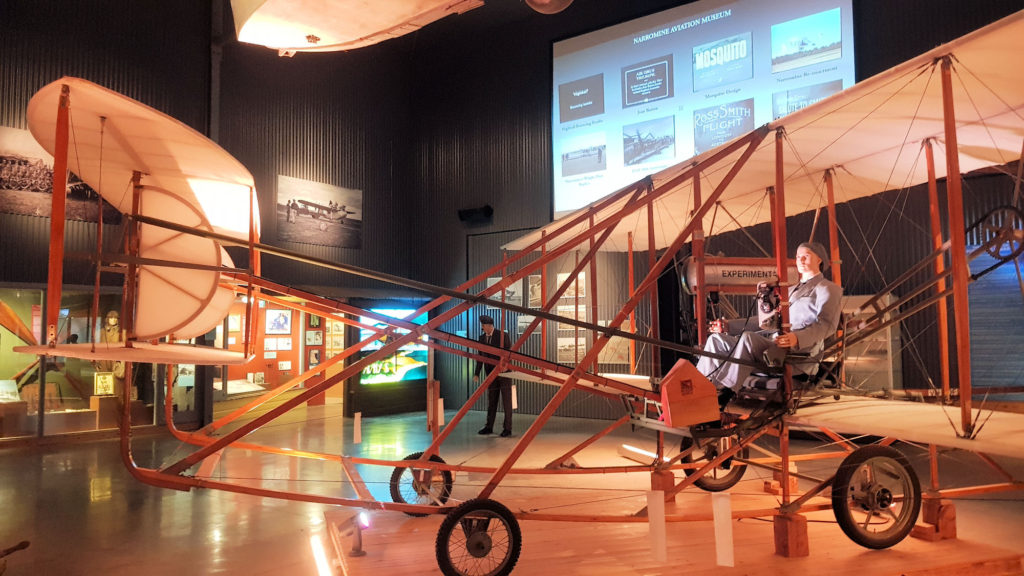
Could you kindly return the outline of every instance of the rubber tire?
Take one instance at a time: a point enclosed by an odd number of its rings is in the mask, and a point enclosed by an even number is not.
[[[407,502],[400,489],[403,475],[407,473],[411,473],[412,467],[396,467],[393,471],[390,481],[390,492],[393,502],[411,504],[421,504],[421,502]],[[443,481],[443,489],[441,493],[437,495],[437,500],[442,504],[446,503],[452,491],[453,483],[453,477],[450,470],[441,470]],[[417,452],[406,456],[403,460],[417,460],[422,456],[423,452]],[[441,463],[446,463],[443,459],[436,454],[431,456],[430,461]],[[419,517],[425,516],[427,514],[406,512],[408,516]]]
[[[918,478],[906,457],[896,449],[886,446],[872,445],[858,449],[844,459],[837,472],[832,486],[832,505],[834,514],[839,525],[845,534],[857,544],[870,549],[881,549],[888,548],[902,541],[912,530],[917,520],[921,504],[921,491]],[[879,533],[869,533],[863,530],[851,512],[851,490],[855,490],[855,474],[868,462],[876,459],[882,462],[889,460],[891,465],[897,466],[902,476],[895,479],[906,481],[904,502],[894,526]],[[909,504],[906,497],[909,490]]]
[[[439,529],[435,544],[435,552],[439,568],[445,576],[506,576],[512,572],[521,552],[522,538],[518,522],[510,510],[502,504],[490,499],[477,498],[466,501],[447,514]],[[508,535],[509,545],[505,555],[499,564],[489,571],[482,573],[476,572],[470,573],[459,569],[453,564],[449,548],[452,536],[456,529],[469,539],[469,535],[465,532],[469,527],[463,524],[467,517],[473,514],[489,518],[488,527],[495,521],[500,521]],[[488,556],[492,542],[488,540]],[[469,552],[467,539],[467,552]]]
[[[742,479],[746,469],[746,465],[733,465],[723,476],[715,478],[709,477],[707,473],[695,481],[694,484],[703,490],[710,492],[719,492],[727,490],[735,485]],[[684,451],[694,444],[694,440],[690,437],[684,436],[681,442],[680,451]],[[737,453],[736,457],[743,458],[748,458],[748,449],[745,447]],[[681,459],[682,463],[693,463],[692,454]],[[684,469],[686,476],[690,476],[698,471],[695,469]],[[720,468],[716,468],[710,472],[720,470]]]

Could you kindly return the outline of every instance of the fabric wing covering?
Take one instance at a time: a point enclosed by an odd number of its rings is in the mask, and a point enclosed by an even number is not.
[[[236,159],[200,133],[173,118],[122,95],[82,79],[65,77],[42,88],[31,100],[28,108],[29,130],[44,149],[54,154],[58,103],[63,85],[69,88],[71,136],[68,157],[69,168],[121,213],[132,213],[132,176],[141,172],[140,213],[200,231],[215,232],[248,241],[250,209],[257,224],[259,220],[253,177]],[[220,287],[221,275],[216,268],[233,265],[219,242],[146,224],[140,227],[140,258],[207,267],[194,269],[148,264],[140,266],[136,321],[136,339],[149,340],[171,335],[180,340],[205,334],[225,318],[233,298],[231,290]]]
[[[927,170],[922,150],[923,141],[932,139],[936,147],[936,177],[946,176],[942,86],[940,64],[943,57],[951,57],[953,93],[961,173],[1010,162],[1020,158],[1024,128],[1024,67],[1014,64],[1015,56],[1024,53],[1024,10],[939,47],[767,125],[769,133],[719,199],[736,221],[719,214],[711,230],[709,216],[705,216],[704,228],[713,234],[770,221],[770,211],[764,200],[766,187],[775,186],[775,130],[784,130],[783,161],[786,214],[793,215],[825,205],[824,173],[831,168],[843,185],[837,189],[837,203],[926,182]],[[651,175],[655,191],[662,192],[654,206],[655,221],[654,240],[656,249],[666,248],[688,223],[693,206],[693,177],[677,178],[723,149],[726,144]],[[508,250],[524,250],[545,236],[547,249],[554,249],[591,226],[586,219],[558,235],[555,231],[605,200],[616,200],[595,212],[595,224],[620,214],[630,194],[630,186],[503,246]],[[624,219],[601,249],[627,252],[627,232],[633,231],[634,249],[648,250],[647,210],[637,210],[634,217]],[[706,199],[740,156],[742,149],[713,164],[701,167],[701,197]]]

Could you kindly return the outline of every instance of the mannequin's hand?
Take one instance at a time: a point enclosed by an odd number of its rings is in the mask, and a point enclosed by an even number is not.
[[[783,333],[778,336],[775,341],[776,345],[783,348],[794,348],[798,347],[799,343],[798,337],[793,333]]]

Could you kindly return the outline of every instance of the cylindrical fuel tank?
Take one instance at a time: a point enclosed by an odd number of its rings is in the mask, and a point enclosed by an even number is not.
[[[774,283],[778,280],[776,267],[772,264],[738,264],[714,262],[704,264],[705,282],[707,290],[715,290],[715,286],[749,286],[753,287],[762,282]],[[695,294],[697,287],[697,281],[696,266],[691,256],[683,260],[681,279],[683,289],[689,294]],[[789,278],[798,278],[795,266],[789,266]],[[721,260],[721,258],[716,258],[712,260]]]

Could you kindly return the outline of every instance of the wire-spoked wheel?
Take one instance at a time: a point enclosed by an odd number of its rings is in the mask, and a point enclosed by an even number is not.
[[[429,468],[405,467],[395,467],[390,480],[390,493],[394,502],[399,503],[440,506],[446,503],[452,491],[453,479],[451,471],[447,470],[433,470]],[[417,460],[423,455],[422,451],[405,456],[404,460]],[[429,461],[445,463],[438,455],[432,455]],[[406,512],[409,516],[425,516],[426,514]]]
[[[1024,216],[1018,208],[1011,206],[1002,206],[994,209],[984,216],[978,224],[983,235],[984,247],[987,253],[993,258],[999,260],[1016,258],[1024,249]]]
[[[846,535],[859,545],[873,549],[881,549],[891,547],[904,539],[916,523],[921,505],[921,496],[918,478],[904,455],[895,449],[886,446],[874,445],[860,448],[845,458],[837,471],[832,490],[832,507],[838,523]]]
[[[735,462],[730,458],[718,466],[708,471],[695,481],[694,484],[705,491],[718,492],[729,489],[741,480],[747,466]],[[680,459],[682,463],[705,463],[715,459],[720,454],[732,447],[739,439],[727,436],[720,438],[714,438],[703,440],[702,447],[698,447],[689,455]],[[695,444],[693,438],[684,435],[681,442],[681,451],[685,451]],[[747,458],[748,451],[745,446],[735,455],[739,458]],[[684,469],[686,476],[694,475],[698,469]]]
[[[447,576],[504,576],[511,573],[520,555],[522,540],[519,525],[511,511],[500,503],[487,499],[470,499],[449,512],[440,526],[435,545],[436,558],[442,573]]]

